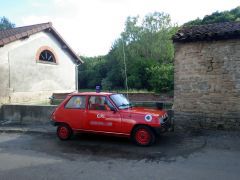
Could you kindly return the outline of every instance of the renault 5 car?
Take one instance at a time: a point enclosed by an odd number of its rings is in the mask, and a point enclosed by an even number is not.
[[[74,133],[91,133],[118,136],[129,137],[135,144],[142,146],[148,146],[154,144],[159,134],[173,129],[173,124],[166,111],[159,109],[152,109],[141,107],[133,107],[126,97],[124,95],[116,93],[99,92],[86,92],[82,93],[75,93],[69,94],[61,104],[54,111],[51,116],[52,124],[57,126],[57,135],[60,140],[67,140],[71,138]]]

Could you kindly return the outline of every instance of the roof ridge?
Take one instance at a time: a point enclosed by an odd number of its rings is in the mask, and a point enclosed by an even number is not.
[[[217,22],[208,24],[194,25],[186,25],[181,28],[187,28],[198,27],[211,26],[215,25],[219,25],[222,24],[220,25],[229,24],[235,24],[240,23],[240,21],[230,21],[226,22]]]

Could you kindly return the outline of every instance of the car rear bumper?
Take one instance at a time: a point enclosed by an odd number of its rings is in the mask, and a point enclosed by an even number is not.
[[[50,121],[51,125],[56,126],[57,126],[57,122],[56,122],[52,120]]]

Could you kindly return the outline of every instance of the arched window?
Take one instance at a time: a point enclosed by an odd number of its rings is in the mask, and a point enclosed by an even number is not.
[[[39,60],[43,61],[52,62],[56,62],[54,54],[50,51],[49,50],[45,50],[41,52],[39,56]]]
[[[44,47],[39,48],[37,52],[36,57],[37,62],[52,64],[57,64],[57,59],[56,55],[53,50],[52,48],[46,46],[42,46]]]

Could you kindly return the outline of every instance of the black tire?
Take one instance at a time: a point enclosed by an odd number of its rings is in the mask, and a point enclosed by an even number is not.
[[[140,126],[135,127],[132,132],[131,137],[132,141],[136,144],[140,146],[149,146],[153,145],[156,141],[156,136],[152,129],[150,127],[143,125],[138,125]]]
[[[72,136],[73,132],[72,130],[68,125],[64,124],[59,124],[57,130],[57,135],[59,139],[64,141],[69,140]]]

